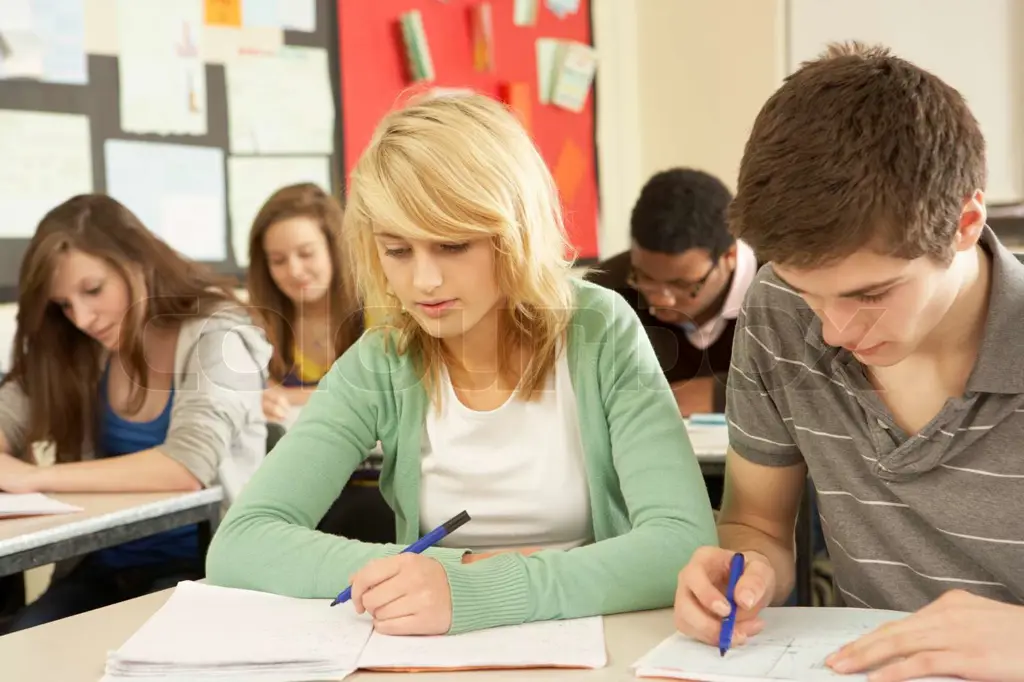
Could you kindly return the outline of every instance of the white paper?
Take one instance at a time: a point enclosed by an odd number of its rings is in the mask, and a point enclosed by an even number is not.
[[[331,154],[334,146],[333,140],[335,113],[330,83],[326,50],[319,48],[285,47],[275,56],[243,56],[225,65],[230,145],[232,153],[257,154]]]
[[[118,23],[118,0],[85,0],[84,8],[85,14],[85,51],[89,54],[112,56],[117,56],[119,52]]]
[[[290,30],[312,32],[316,31],[316,5],[315,0],[278,0],[278,14],[281,28]]]
[[[713,457],[720,457],[724,460],[729,444],[728,429],[726,425],[693,424],[692,422],[686,422],[686,429],[695,453],[698,457],[708,458]]]
[[[32,0],[0,0],[0,33],[8,31],[34,31],[34,26],[32,16]]]
[[[227,229],[223,149],[216,148],[108,139],[105,143],[107,193],[127,206],[152,231],[174,248],[189,258],[204,261],[221,261],[227,258]]]
[[[34,27],[44,46],[43,69],[43,80],[49,82],[81,85],[88,83],[87,64],[85,53],[85,29],[84,6],[82,0],[33,0],[32,6]]]
[[[202,135],[207,134],[207,117],[205,67],[201,60],[199,42],[202,35],[202,5],[200,0],[119,0],[117,7],[119,56],[121,128],[126,132],[163,134]]]
[[[48,211],[75,195],[93,192],[92,159],[88,117],[80,115],[0,110],[0,238],[27,238],[33,235],[39,222]]]
[[[145,677],[196,682],[237,679],[249,682],[274,682],[288,680],[340,679],[360,667],[540,667],[549,665],[597,668],[607,665],[602,617],[538,623],[440,637],[392,637],[375,634],[368,614],[356,615],[350,602],[331,609],[328,599],[301,599],[185,581],[178,584],[168,601],[117,650],[108,654],[104,682]]]
[[[0,78],[30,78],[62,84],[86,84],[88,80],[85,48],[84,8],[81,0],[0,0],[0,37],[6,49],[0,50]]]
[[[42,79],[44,74],[44,49],[42,41],[37,33],[30,31],[7,31],[0,33],[0,79],[16,79],[20,78],[37,79]]]
[[[546,0],[546,4],[551,12],[561,19],[571,14],[575,14],[579,10],[580,0]]]
[[[229,205],[231,220],[231,241],[236,263],[242,268],[248,265],[249,236],[252,223],[259,210],[272,193],[285,186],[305,182],[315,183],[329,194],[331,189],[328,157],[229,157],[228,162],[228,175]]]
[[[165,674],[191,680],[202,679],[204,674],[223,679],[261,680],[266,679],[342,679],[357,668],[357,659],[372,631],[372,619],[356,615],[350,604],[329,608],[330,600],[307,600],[183,581],[178,584],[168,602],[117,650],[108,654],[105,681],[128,679],[131,674]]]
[[[201,58],[204,63],[217,64],[224,64],[242,55],[275,55],[283,46],[283,33],[279,28],[265,27],[247,27],[211,26],[207,25],[203,27],[200,50]]]
[[[316,0],[243,0],[242,11],[242,26],[257,26],[308,32],[314,32],[316,28]]]
[[[558,53],[560,41],[552,38],[538,38],[536,42],[536,55],[539,101],[543,104],[550,102],[557,53]]]
[[[495,628],[448,636],[404,637],[382,635],[375,632],[368,642],[359,659],[359,668],[530,668],[551,667],[600,668],[607,665],[603,619],[599,617],[529,623],[521,625]]]
[[[741,682],[745,680],[783,680],[797,682],[866,682],[867,675],[842,675],[832,672],[823,661],[846,643],[853,641],[886,623],[905,617],[905,613],[870,609],[781,607],[765,609],[762,615],[765,625],[763,631],[742,646],[731,648],[723,658],[716,647],[698,642],[677,633],[668,638],[633,665],[637,677],[668,677],[699,682]],[[926,678],[937,682],[952,678]]]
[[[20,494],[0,493],[0,518],[33,515],[48,515],[72,513],[82,511],[82,508],[59,501],[39,493]]]

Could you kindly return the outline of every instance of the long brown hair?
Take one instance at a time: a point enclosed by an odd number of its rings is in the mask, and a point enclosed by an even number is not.
[[[328,293],[332,338],[336,357],[340,357],[359,337],[363,328],[360,309],[349,270],[342,255],[341,234],[343,212],[339,203],[315,184],[301,183],[280,188],[265,202],[255,218],[250,232],[248,286],[251,307],[262,321],[267,336],[274,349],[269,375],[279,382],[290,372],[294,363],[294,339],[293,325],[297,313],[294,303],[281,291],[272,278],[263,242],[267,231],[279,221],[297,217],[306,217],[317,221],[326,240],[332,269],[332,282]]]
[[[118,352],[134,382],[128,408],[135,412],[143,405],[149,378],[143,350],[143,331],[146,324],[169,326],[181,324],[183,316],[205,315],[225,304],[242,305],[233,294],[230,280],[222,280],[203,267],[186,259],[150,232],[132,212],[108,195],[78,195],[51,210],[41,221],[23,259],[20,270],[17,321],[11,371],[3,380],[17,382],[28,398],[30,409],[27,443],[52,440],[56,447],[58,463],[81,459],[83,443],[95,439],[98,415],[97,400],[105,348],[79,330],[50,298],[50,282],[59,258],[73,249],[106,261],[126,283],[133,302],[121,327]]]

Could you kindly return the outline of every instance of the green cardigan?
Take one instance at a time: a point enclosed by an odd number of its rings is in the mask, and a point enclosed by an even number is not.
[[[666,607],[673,603],[677,574],[698,547],[718,542],[706,487],[673,396],[639,319],[618,293],[574,279],[576,307],[568,333],[568,362],[577,400],[591,505],[594,543],[566,551],[546,550],[527,556],[510,552],[469,564],[460,563],[465,550],[435,547],[425,553],[441,562],[446,571],[453,603],[452,633],[532,621],[578,617]],[[418,537],[421,436],[430,402],[409,356],[386,351],[382,331],[369,331],[334,364],[291,429],[269,455],[231,507],[212,541],[207,558],[207,579],[214,584],[306,598],[333,598],[347,585],[350,576],[373,559],[396,554]],[[357,466],[380,440],[384,454],[380,488],[396,515],[398,545],[371,544],[324,534],[314,529]]]

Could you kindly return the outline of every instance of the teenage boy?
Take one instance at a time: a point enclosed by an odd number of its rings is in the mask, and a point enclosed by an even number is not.
[[[737,551],[746,553],[746,569],[737,588],[739,644],[762,628],[759,609],[788,595],[794,580],[793,527],[805,476],[809,471],[818,490],[821,517],[840,593],[850,606],[915,611],[910,616],[850,643],[826,660],[836,672],[874,671],[871,682],[892,682],[937,674],[1004,682],[1024,679],[1024,501],[1024,268],[986,226],[984,139],[961,94],[934,76],[878,47],[835,45],[821,59],[805,64],[770,98],[757,117],[741,163],[737,194],[730,208],[730,230],[767,262],[749,291],[737,325],[727,407],[730,432],[725,498],[718,524],[721,548],[701,548],[680,575],[675,617],[680,631],[710,643],[717,642],[730,557]]]
[[[726,224],[726,211],[733,195],[718,178],[696,169],[674,168],[653,175],[642,190],[631,214],[631,248],[594,267],[586,278],[621,294],[637,312],[654,348],[683,415],[723,411],[736,317],[744,295],[758,270],[753,250],[731,236]]]

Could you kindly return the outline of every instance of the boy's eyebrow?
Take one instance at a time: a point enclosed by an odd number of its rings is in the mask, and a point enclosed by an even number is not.
[[[893,285],[899,282],[903,276],[897,276],[876,282],[837,294],[841,298],[853,298],[867,294]],[[802,294],[807,293],[787,282],[776,272],[776,277],[797,294]]]

